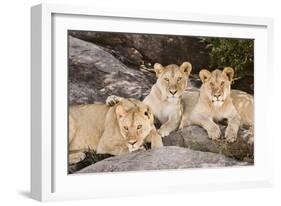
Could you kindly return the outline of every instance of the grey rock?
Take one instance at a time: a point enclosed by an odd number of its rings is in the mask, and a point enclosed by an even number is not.
[[[232,143],[227,142],[223,137],[226,127],[227,126],[221,125],[220,126],[222,133],[222,137],[218,140],[213,140],[209,139],[206,131],[202,127],[196,126],[190,126],[171,133],[171,134],[163,139],[164,145],[169,146],[180,146],[196,150],[223,154],[227,156],[232,157],[236,159],[250,162],[254,162],[254,148],[253,144],[248,144],[248,140],[253,134],[246,128],[241,127],[238,133],[238,137],[236,141]]]
[[[87,31],[89,32],[81,31],[70,31],[69,34],[73,36],[93,43],[102,47],[126,65],[131,64],[139,67],[142,64],[147,64],[152,65],[157,62],[165,65],[173,63],[180,64],[185,61],[191,61],[193,68],[193,73],[198,73],[200,69],[209,67],[210,58],[209,53],[211,48],[207,48],[207,44],[199,37],[184,36],[162,35],[140,34],[116,33]]]
[[[216,154],[208,152],[195,151],[190,149],[173,146],[169,146],[158,149],[154,149],[143,151],[138,151],[118,156],[108,158],[80,170],[78,173],[110,172],[129,171],[151,170],[172,169],[199,168],[221,167],[236,166],[242,166],[249,165],[249,163],[243,162],[238,161],[220,154]]]
[[[181,131],[175,131],[177,132],[172,132],[169,136],[165,137],[162,138],[163,144],[166,146],[175,146],[184,147],[185,145],[184,139],[181,133],[179,132]]]
[[[69,36],[69,88],[69,104],[80,104],[100,102],[104,102],[109,95],[114,95],[134,98],[142,100],[149,93],[152,86],[156,81],[156,76],[154,72],[145,67],[133,68],[125,65],[108,52],[101,47],[89,42],[81,40],[75,37]],[[194,83],[191,81],[188,88],[193,87]]]
[[[140,99],[147,95],[152,85],[155,81],[155,73],[133,69],[126,66],[112,55],[100,47],[92,43],[88,42],[69,36],[69,104],[78,104],[100,102],[105,102],[105,99],[110,95],[115,95]]]

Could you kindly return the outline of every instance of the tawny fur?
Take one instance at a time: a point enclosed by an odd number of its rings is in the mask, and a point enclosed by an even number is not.
[[[236,90],[231,90],[231,83],[234,72],[232,68],[226,67],[223,71],[215,70],[212,72],[205,70],[200,70],[200,78],[203,83],[200,89],[200,92],[192,91],[185,92],[183,96],[184,108],[184,112],[180,128],[192,125],[201,125],[207,132],[210,139],[217,139],[221,137],[221,132],[219,126],[214,122],[217,120],[227,119],[228,125],[225,134],[226,139],[230,142],[234,142],[236,140],[239,126],[248,125],[253,130],[253,97],[250,95],[244,92]],[[253,139],[249,139],[249,143],[252,143]]]
[[[154,64],[154,70],[156,74],[157,78],[157,82],[153,85],[150,92],[143,102],[148,105],[152,108],[152,112],[155,118],[161,123],[161,127],[158,131],[161,137],[168,136],[170,133],[178,128],[181,122],[183,111],[182,93],[186,90],[188,78],[192,69],[192,65],[188,62],[184,62],[180,67],[174,64],[171,64],[165,67],[158,63]],[[107,104],[113,106],[124,98],[112,95],[106,99]]]
[[[188,77],[192,69],[192,65],[188,62],[184,62],[180,67],[174,64],[169,65],[165,67],[158,63],[154,64],[154,69],[156,73],[157,78],[157,82],[153,85],[150,92],[143,102],[148,105],[152,108],[153,115],[160,121],[161,125],[160,129],[158,131],[162,137],[167,136],[173,131],[179,127],[181,121],[183,110],[182,95],[187,86]]]
[[[155,128],[153,122],[153,116],[149,107],[138,100],[130,99],[122,99],[119,103],[111,107],[105,104],[92,104],[75,106],[71,106],[69,112],[69,163],[75,163],[81,160],[85,157],[84,152],[90,149],[102,154],[107,153],[105,154],[119,155],[142,148],[143,143],[146,141],[151,142],[152,148],[162,147],[162,141]]]

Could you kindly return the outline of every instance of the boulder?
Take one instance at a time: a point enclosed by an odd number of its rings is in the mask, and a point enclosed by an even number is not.
[[[230,157],[234,158],[238,160],[241,160],[249,162],[254,162],[254,148],[253,144],[248,143],[249,138],[253,135],[247,128],[240,128],[238,133],[238,137],[236,141],[232,143],[227,142],[224,138],[217,140],[213,140],[209,139],[206,131],[202,127],[196,126],[190,126],[171,133],[169,136],[163,138],[164,145],[169,146],[176,146],[185,147],[190,149],[208,152],[223,154]],[[222,133],[223,138],[226,126],[220,125]]]
[[[147,95],[150,90],[152,85],[155,81],[155,73],[144,70],[138,70],[130,68],[126,66],[111,54],[94,44],[69,36],[69,104],[78,104],[100,102],[105,102],[105,99],[110,95],[115,95],[140,99]]]
[[[182,36],[164,35],[139,34],[117,33],[110,32],[78,31],[69,31],[69,35],[88,41],[100,46],[110,53],[126,65],[133,65],[137,67],[143,64],[152,66],[156,61],[164,65],[175,63],[173,64],[180,64],[185,61],[190,61],[193,66],[193,73],[198,73],[200,69],[209,67],[210,58],[209,54],[210,50],[202,39],[201,37]]]
[[[107,172],[134,171],[149,170],[172,169],[199,168],[221,167],[236,166],[242,166],[249,165],[249,163],[241,162],[225,156],[221,154],[217,154],[208,152],[195,151],[190,149],[173,146],[169,146],[158,149],[154,149],[143,151],[138,151],[118,156],[108,158],[86,167],[76,173],[84,173]]]
[[[69,67],[69,104],[82,104],[100,102],[104,102],[109,95],[114,95],[134,98],[142,100],[149,93],[152,86],[156,81],[156,76],[154,72],[144,67],[140,67],[139,70],[125,65],[108,52],[101,47],[89,42],[81,40],[75,37],[69,36],[69,57],[68,61]],[[194,88],[198,82],[194,79],[189,82],[189,89]]]

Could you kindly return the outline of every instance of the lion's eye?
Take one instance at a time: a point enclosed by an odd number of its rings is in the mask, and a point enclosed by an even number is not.
[[[223,80],[221,83],[221,85],[222,87],[225,83]]]
[[[182,80],[182,77],[179,77],[177,80],[178,82]]]
[[[142,125],[138,125],[137,128],[137,129],[141,129],[142,127]]]
[[[213,88],[214,84],[214,83],[210,82],[210,84]]]
[[[169,82],[169,79],[168,78],[164,78],[165,81],[168,82]]]
[[[128,127],[126,126],[123,127],[125,128],[123,129],[128,130]]]

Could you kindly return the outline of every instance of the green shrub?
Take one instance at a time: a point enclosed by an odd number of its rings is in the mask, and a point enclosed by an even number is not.
[[[242,39],[217,38],[205,38],[204,40],[207,44],[207,46],[210,50],[210,68],[221,68],[229,66],[233,67],[235,71],[235,78],[247,75],[253,76],[254,56],[254,40]]]

